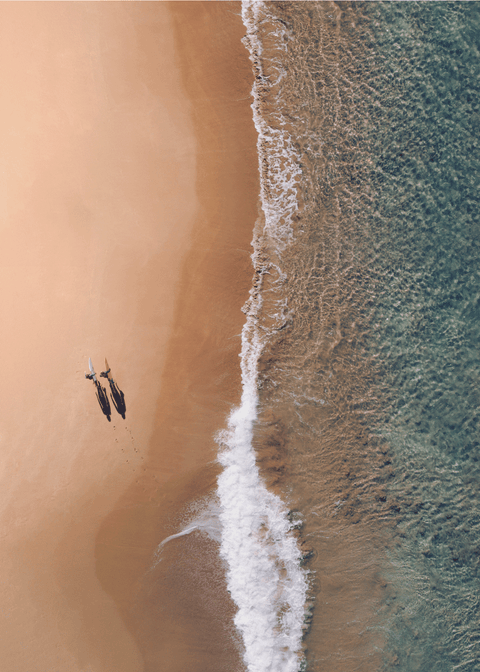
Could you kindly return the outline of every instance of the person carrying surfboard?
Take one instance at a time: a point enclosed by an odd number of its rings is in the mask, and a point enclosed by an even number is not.
[[[101,372],[100,375],[100,376],[109,379],[107,380],[111,380],[111,376],[109,375],[111,371],[111,368],[110,368],[106,359],[105,357],[105,366],[106,370]]]
[[[106,370],[100,373],[101,377],[107,378],[110,385],[111,394],[110,395],[114,406],[118,413],[125,419],[126,409],[124,394],[118,387],[111,375],[111,370],[105,357],[105,368]]]
[[[88,379],[93,380],[95,384],[96,383],[97,383],[96,373],[95,373],[92,361],[91,362],[91,358],[89,358],[89,366],[90,372],[89,374],[85,373],[85,378]]]
[[[111,422],[111,408],[106,389],[101,385],[96,376],[91,358],[89,358],[89,366],[90,372],[89,374],[85,373],[85,378],[93,381],[95,386],[95,391],[97,399],[102,411],[107,418],[108,421]]]

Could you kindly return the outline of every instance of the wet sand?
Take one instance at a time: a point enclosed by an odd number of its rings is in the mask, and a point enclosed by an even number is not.
[[[237,3],[178,3],[4,3],[0,6],[1,56],[2,234],[0,282],[2,374],[0,436],[1,458],[1,655],[2,669],[94,671],[237,669],[240,665],[236,637],[227,625],[233,612],[213,543],[195,534],[168,544],[161,563],[151,572],[156,546],[179,527],[186,504],[212,491],[218,471],[213,433],[221,427],[240,394],[239,348],[244,316],[240,311],[251,283],[250,241],[257,210],[257,162],[249,96],[252,71],[240,40],[244,32]],[[125,421],[113,409],[110,423],[101,412],[91,382],[83,379],[89,355],[99,372],[107,355],[115,379],[125,394],[127,410]]]

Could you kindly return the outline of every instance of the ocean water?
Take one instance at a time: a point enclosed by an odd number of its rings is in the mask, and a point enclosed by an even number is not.
[[[242,13],[254,77],[252,110],[258,137],[261,212],[254,231],[254,283],[246,306],[241,358],[243,378],[242,404],[230,417],[228,430],[218,435],[223,470],[218,487],[221,527],[221,554],[227,566],[228,587],[238,608],[236,625],[243,638],[245,666],[251,672],[379,670],[469,672],[480,669],[480,466],[479,403],[480,268],[479,183],[480,4],[472,2],[354,2],[244,2]]]

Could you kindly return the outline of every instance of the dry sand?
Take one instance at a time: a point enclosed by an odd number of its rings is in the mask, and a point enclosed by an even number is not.
[[[255,136],[249,105],[251,80],[238,3],[0,3],[0,106],[1,208],[0,285],[2,376],[0,385],[1,529],[0,574],[0,658],[3,672],[114,672],[234,669],[240,667],[238,649],[227,627],[232,611],[213,544],[193,535],[168,545],[161,563],[151,572],[155,549],[164,537],[177,530],[185,503],[213,490],[217,469],[213,436],[240,395],[239,352],[243,316],[240,310],[251,282],[250,246],[258,193]],[[89,355],[99,372],[107,355],[114,377],[126,395],[127,413],[125,422],[112,408],[111,423],[101,414],[91,382],[83,379]]]

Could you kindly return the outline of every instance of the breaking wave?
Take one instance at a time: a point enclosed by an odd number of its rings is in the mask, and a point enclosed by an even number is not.
[[[252,110],[257,131],[262,213],[256,227],[253,244],[254,285],[244,311],[247,317],[242,334],[241,366],[243,391],[240,405],[229,417],[227,430],[219,433],[217,440],[220,446],[219,461],[225,467],[218,480],[218,496],[220,503],[221,539],[220,553],[227,565],[228,588],[238,609],[235,619],[236,626],[242,635],[245,647],[244,658],[249,672],[297,672],[303,663],[302,641],[308,583],[306,570],[301,567],[302,555],[295,534],[296,524],[282,499],[267,488],[260,475],[252,442],[255,423],[257,419],[258,391],[257,364],[270,333],[280,328],[285,318],[285,306],[275,298],[275,285],[282,282],[281,258],[293,237],[293,219],[298,208],[297,180],[302,171],[284,120],[279,110],[275,124],[266,123],[261,111],[260,94],[264,87],[274,88],[282,78],[281,67],[276,68],[276,77],[266,77],[262,69],[262,46],[256,36],[256,29],[263,3],[243,1],[242,16],[247,32],[244,42],[250,53],[255,75]],[[280,49],[288,36],[278,34]]]

